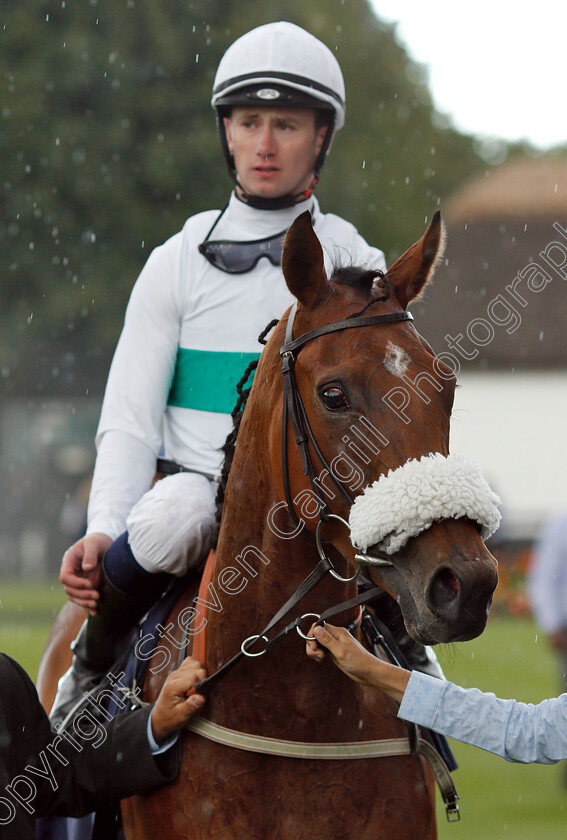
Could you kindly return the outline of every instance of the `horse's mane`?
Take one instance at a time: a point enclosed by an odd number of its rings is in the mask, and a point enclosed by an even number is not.
[[[226,489],[234,454],[239,429],[244,410],[251,390],[251,384],[247,389],[245,386],[251,374],[256,368],[259,360],[255,360],[248,365],[236,388],[239,397],[231,414],[233,427],[221,448],[224,458],[219,485],[216,496],[216,513],[217,535],[221,520],[224,503]],[[358,288],[366,294],[369,302],[359,311],[348,317],[357,317],[375,302],[387,300],[390,294],[390,286],[383,271],[376,269],[368,269],[356,266],[338,266],[333,267],[331,283]],[[278,322],[278,319],[271,321],[258,337],[258,341],[263,345],[267,343],[266,336]]]

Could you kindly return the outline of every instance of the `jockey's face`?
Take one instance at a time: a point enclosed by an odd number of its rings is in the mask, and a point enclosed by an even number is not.
[[[312,180],[315,163],[327,130],[327,126],[317,129],[314,110],[306,108],[234,107],[230,117],[224,119],[226,133],[229,149],[234,158],[238,181],[247,194],[264,198],[273,199],[302,192],[308,189]]]

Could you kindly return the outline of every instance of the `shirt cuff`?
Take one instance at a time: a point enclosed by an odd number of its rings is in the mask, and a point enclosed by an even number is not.
[[[407,721],[415,723],[428,728],[432,728],[440,701],[448,683],[426,674],[416,671],[412,671],[398,713],[398,717]]]
[[[170,749],[177,741],[179,736],[179,732],[173,733],[162,745],[158,745],[154,738],[151,724],[152,714],[148,715],[147,728],[147,736],[152,755],[159,755]]]

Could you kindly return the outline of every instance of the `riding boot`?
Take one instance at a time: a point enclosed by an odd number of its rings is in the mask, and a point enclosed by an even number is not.
[[[50,720],[53,726],[64,723],[76,704],[88,692],[98,685],[120,656],[125,653],[129,645],[133,627],[158,598],[172,579],[172,575],[162,573],[150,574],[137,563],[128,544],[127,534],[123,534],[111,546],[103,561],[104,580],[99,605],[96,615],[88,617],[72,646],[74,655],[72,665],[59,682],[58,691],[50,715]]]

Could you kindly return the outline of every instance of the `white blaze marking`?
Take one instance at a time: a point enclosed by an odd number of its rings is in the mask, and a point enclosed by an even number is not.
[[[410,358],[406,352],[401,348],[388,341],[386,348],[386,352],[384,360],[384,365],[389,372],[396,376],[401,377],[406,371],[410,362]]]

